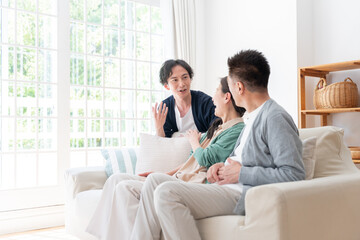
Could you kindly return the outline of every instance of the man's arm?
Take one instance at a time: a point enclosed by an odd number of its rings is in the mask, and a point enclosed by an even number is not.
[[[255,186],[259,185],[279,182],[294,181],[305,179],[305,172],[302,160],[302,144],[299,138],[297,130],[292,121],[282,114],[277,114],[266,120],[267,121],[265,137],[267,141],[268,148],[274,163],[275,167],[253,166],[242,166],[239,177],[239,182],[245,185]]]

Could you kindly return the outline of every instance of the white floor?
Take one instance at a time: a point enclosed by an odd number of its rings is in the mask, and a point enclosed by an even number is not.
[[[66,233],[64,227],[58,227],[56,228],[44,229],[40,230],[36,230],[22,233],[8,234],[0,237],[1,240],[79,240],[79,239],[70,235]]]

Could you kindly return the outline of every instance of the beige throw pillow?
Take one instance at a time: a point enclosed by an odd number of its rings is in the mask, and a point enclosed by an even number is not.
[[[140,133],[140,144],[135,172],[136,174],[150,171],[159,172],[167,172],[177,167],[188,159],[191,150],[191,146],[187,138],[183,137],[171,138],[166,138],[143,133]]]
[[[303,145],[303,154],[302,154],[304,166],[305,168],[306,176],[305,180],[309,180],[313,178],[315,170],[315,158],[316,142],[317,138],[315,137],[311,137],[302,141]]]

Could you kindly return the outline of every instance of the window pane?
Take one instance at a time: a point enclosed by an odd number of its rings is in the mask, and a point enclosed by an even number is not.
[[[57,121],[54,119],[39,119],[38,134],[39,141],[38,147],[39,149],[52,150],[56,150],[57,140],[56,136],[57,128]]]
[[[16,175],[17,177],[16,182],[17,187],[32,187],[36,186],[36,178],[37,174],[36,163],[36,154],[32,153],[19,153],[21,154],[17,154],[16,165]]]
[[[128,31],[121,31],[121,57],[126,58],[135,58],[135,36],[134,32]]]
[[[102,27],[93,25],[88,25],[87,28],[87,50],[88,54],[94,54],[98,55],[102,54],[102,35],[103,37],[102,30],[103,32]]]
[[[137,88],[140,89],[149,89],[150,87],[150,64],[148,63],[142,62],[138,62],[137,65]]]
[[[55,15],[57,12],[57,0],[38,0],[39,8],[39,12],[49,14]]]
[[[13,7],[15,7],[15,0],[10,0],[4,1],[5,0],[1,1],[2,6]]]
[[[138,91],[137,94],[137,118],[149,118],[150,116],[150,92],[146,91]]]
[[[57,56],[56,51],[50,51],[40,50],[38,56],[38,78],[40,82],[46,82],[51,83],[49,82],[56,83],[57,81]]]
[[[84,43],[85,45],[84,37],[85,27],[84,29],[84,24],[78,23],[71,23],[70,28],[70,49],[72,52],[83,53],[84,53]]]
[[[120,51],[119,46],[119,41],[118,30],[116,29],[106,28],[104,34],[105,34],[104,39],[104,55],[107,56],[117,57],[120,55],[119,52]]]
[[[87,7],[87,21],[91,23],[102,24],[102,0],[88,0],[86,1]]]
[[[79,87],[70,87],[70,116],[74,117],[78,117],[85,116],[86,103],[85,88]]]
[[[118,118],[120,117],[120,91],[118,90],[114,90],[106,89],[105,92],[105,117]]]
[[[119,1],[117,0],[104,0],[104,8],[105,6],[104,12],[106,13],[104,16],[104,24],[107,25],[118,26],[119,18]]]
[[[102,145],[102,140],[103,124],[103,120],[99,119],[88,119],[87,123],[88,123],[87,129],[88,129],[87,137],[88,145],[89,148],[96,147],[101,147]]]
[[[121,123],[121,145],[124,146],[128,147],[132,146],[136,146],[136,139],[134,136],[136,132],[135,125],[136,122],[132,120],[122,120]]]
[[[17,106],[16,111],[18,116],[35,116],[37,115],[36,111],[37,99],[36,101],[37,92],[36,94],[37,88],[36,84],[29,83],[23,84],[19,85],[18,84],[16,93],[17,99]]]
[[[15,131],[15,120],[12,118],[3,118],[1,127],[2,127],[2,151],[5,152],[14,151],[14,147]]]
[[[137,121],[138,127],[137,126],[138,130],[138,136],[141,133],[150,133],[150,120],[139,120],[141,121]]]
[[[162,26],[161,19],[160,8],[156,7],[151,7],[151,31],[152,33],[161,34],[162,32]]]
[[[55,17],[52,17],[39,15],[39,38],[38,43],[39,41],[39,47],[42,47],[55,49],[57,45],[57,33],[56,31],[52,31],[52,29],[56,29],[57,25],[57,21]]]
[[[15,39],[15,11],[11,9],[1,9],[1,41],[4,43],[14,43]]]
[[[20,10],[21,9],[29,11],[34,11],[32,12],[36,11],[36,1],[32,0],[17,0],[17,6]]]
[[[2,108],[1,106],[2,111],[2,115],[7,116],[14,116],[15,114],[15,85],[13,82],[3,81],[2,82],[2,103],[1,101]]]
[[[36,18],[35,14],[31,14],[22,12],[17,12],[17,43],[23,45],[31,46],[35,46],[36,40]]]
[[[103,101],[102,103],[103,98],[102,93],[103,93],[102,89],[94,88],[88,88],[87,91],[87,105],[88,109],[87,116],[92,117],[102,117]]]
[[[78,20],[83,21],[84,19],[84,0],[70,0],[70,18],[73,20]]]
[[[152,64],[151,67],[151,79],[152,83],[151,83],[153,91],[154,90],[163,90],[164,88],[160,82],[159,73],[161,66],[160,64]]]
[[[130,90],[123,90],[121,93],[121,117],[130,118],[134,118],[135,116],[135,105],[136,107],[135,99],[135,95],[134,91]]]
[[[124,88],[135,88],[135,62],[133,61],[128,61],[125,60],[121,61],[121,87]]]
[[[35,80],[36,68],[36,53],[34,49],[24,48],[17,48],[17,78],[23,80]]]
[[[2,46],[1,51],[1,73],[2,79],[13,79],[15,78],[15,74],[14,74],[16,66],[15,51],[13,47]]]
[[[137,3],[136,6],[136,30],[139,31],[149,32],[150,28],[150,10],[149,12],[150,7],[146,5]]]
[[[156,102],[157,103],[160,103],[164,98],[164,92],[152,92],[151,97],[151,105],[154,106]]]
[[[50,117],[56,117],[57,115],[57,88],[55,85],[43,84],[39,84],[39,97],[38,102],[39,106],[38,107],[39,116]]]
[[[37,122],[36,124],[36,119],[32,118],[27,118],[25,119],[18,119],[16,120],[17,124],[16,123],[17,142],[17,146],[18,150],[32,150],[36,149],[36,139],[33,137],[36,137],[37,127],[36,129]]]
[[[150,35],[145,33],[137,33],[136,36],[136,57],[141,60],[149,60],[150,56]]]
[[[105,58],[104,67],[104,82],[106,87],[120,87],[120,62],[118,59],[110,58]]]
[[[82,55],[73,55],[75,54],[71,55],[70,64],[70,82],[71,84],[84,85],[84,56]]]
[[[164,52],[163,48],[164,44],[163,42],[163,38],[162,36],[158,36],[152,35],[151,40],[151,60],[157,62],[161,62],[161,61],[164,57]]]
[[[87,68],[87,80],[88,78],[87,84],[93,86],[101,86],[102,84],[102,58],[92,57],[88,57]]]

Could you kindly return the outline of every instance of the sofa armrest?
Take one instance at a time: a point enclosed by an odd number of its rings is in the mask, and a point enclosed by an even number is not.
[[[71,168],[65,171],[66,196],[67,194],[66,199],[70,200],[74,198],[80,192],[88,190],[97,189],[102,189],[107,179],[107,176],[104,167],[84,167],[82,168]]]
[[[356,239],[360,234],[360,228],[357,226],[360,221],[360,173],[333,176],[314,179],[305,181],[273,184],[265,185],[253,188],[248,191],[245,201],[246,210],[245,225],[239,227],[239,239],[303,239]]]

